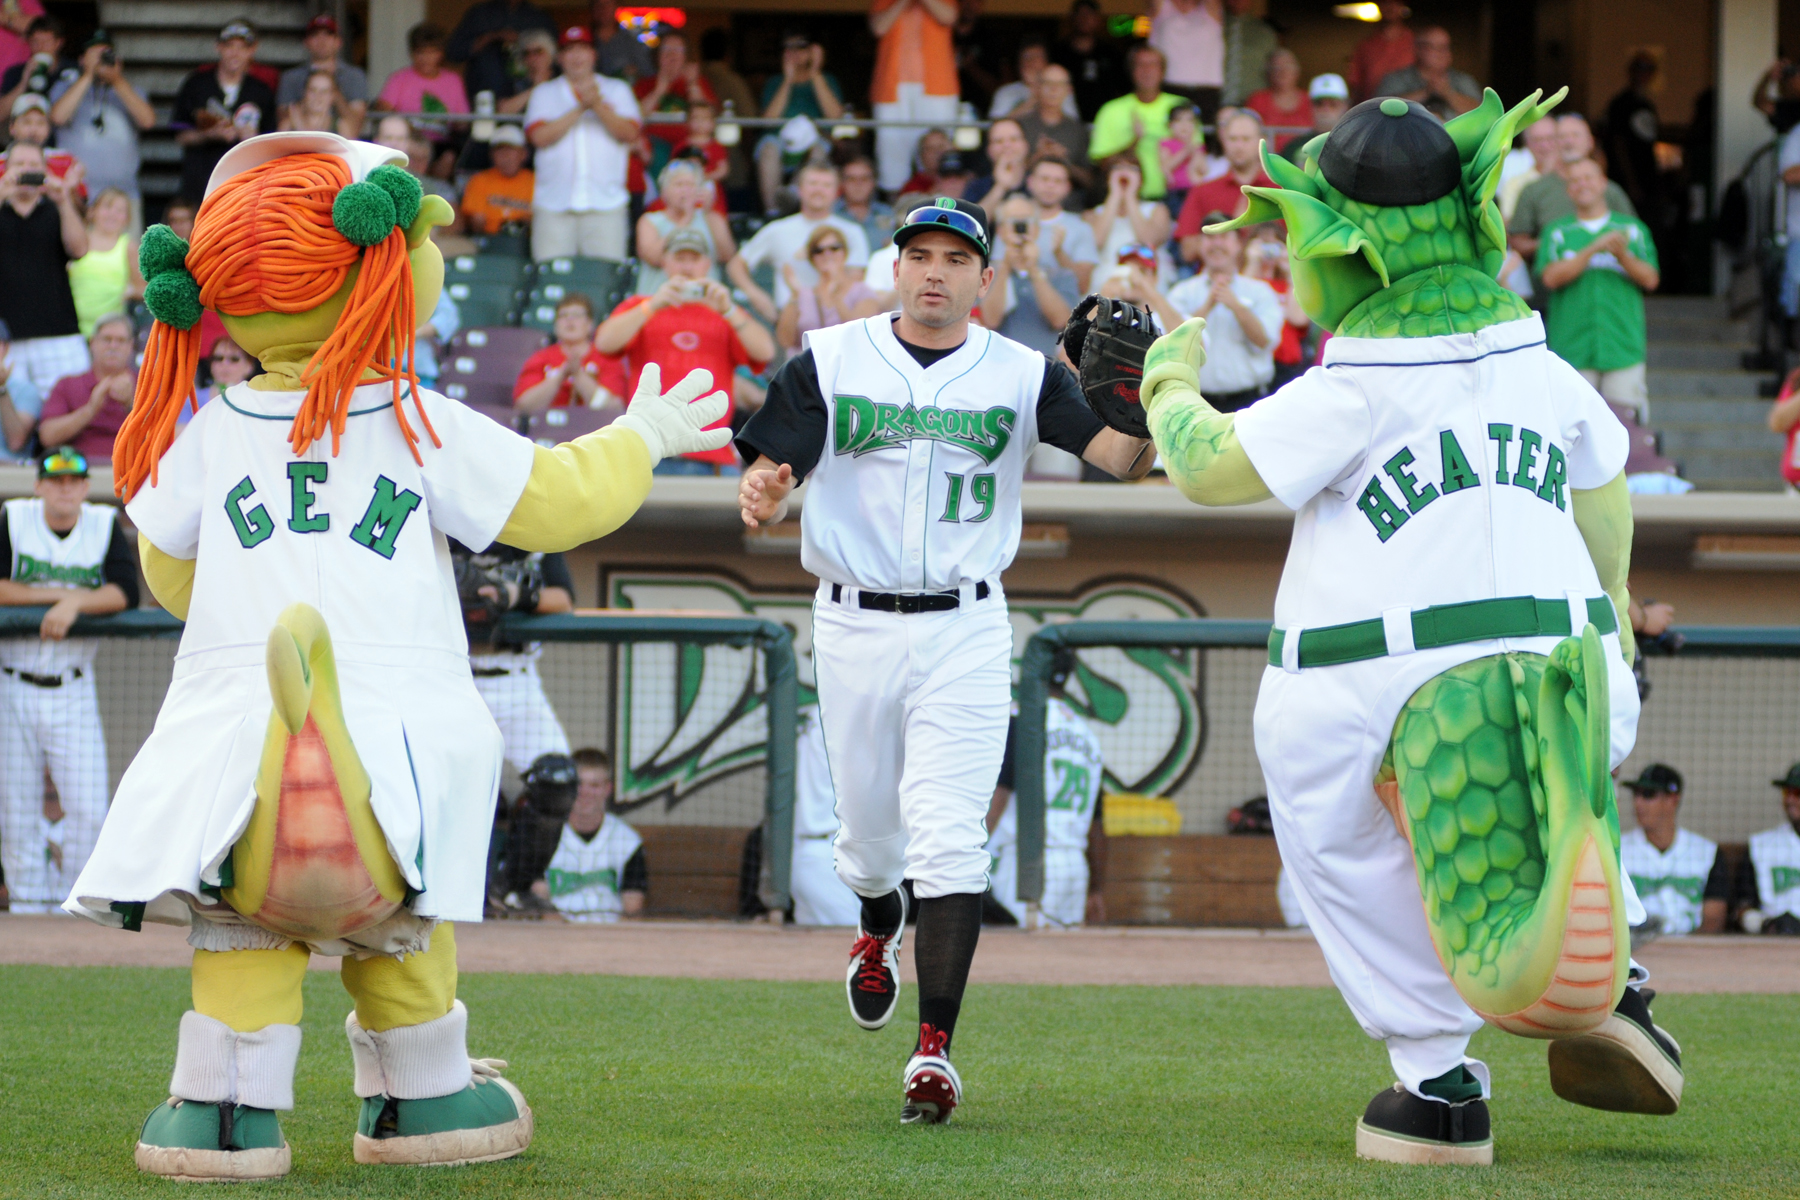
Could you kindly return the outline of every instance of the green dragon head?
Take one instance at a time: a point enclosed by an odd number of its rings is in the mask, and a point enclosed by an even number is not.
[[[1320,135],[1305,145],[1303,169],[1261,148],[1265,170],[1278,187],[1244,187],[1249,203],[1243,215],[1206,231],[1218,232],[1275,220],[1286,221],[1295,295],[1306,313],[1329,330],[1379,336],[1423,336],[1478,327],[1494,319],[1525,315],[1523,304],[1493,283],[1506,255],[1506,232],[1494,197],[1505,157],[1518,130],[1548,114],[1567,92],[1566,87],[1544,101],[1538,91],[1508,111],[1491,88],[1478,107],[1440,126],[1417,104],[1392,98],[1368,101],[1352,110],[1334,132]],[[1358,160],[1385,151],[1387,159],[1372,187],[1358,177]],[[1390,130],[1406,144],[1400,147],[1417,161],[1410,163],[1384,135]],[[1395,286],[1422,272],[1434,272],[1405,290]],[[1334,156],[1328,151],[1332,138],[1347,139]],[[1485,309],[1487,319],[1468,319],[1472,311]],[[1355,199],[1332,180],[1361,194]],[[1382,193],[1406,197],[1396,204]]]

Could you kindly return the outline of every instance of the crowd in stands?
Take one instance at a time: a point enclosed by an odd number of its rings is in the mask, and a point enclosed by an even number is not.
[[[585,298],[600,365],[572,371],[544,396],[553,368],[520,363],[519,406],[623,406],[644,363],[697,357],[728,367],[740,406],[754,407],[769,373],[812,329],[877,313],[892,305],[890,230],[911,209],[939,194],[975,201],[996,216],[995,282],[976,319],[1056,357],[1055,333],[1071,304],[1093,289],[1146,304],[1166,324],[1206,314],[1210,386],[1227,406],[1245,405],[1318,360],[1329,335],[1309,325],[1292,296],[1284,246],[1271,231],[1213,238],[1202,226],[1243,211],[1243,186],[1272,186],[1258,152],[1263,144],[1295,161],[1358,100],[1401,95],[1446,120],[1479,102],[1481,82],[1454,66],[1451,35],[1388,3],[1341,73],[1313,72],[1246,0],[1154,0],[1144,40],[1115,40],[1095,0],[1075,0],[1058,38],[1026,37],[1004,64],[983,34],[979,4],[944,0],[871,0],[867,25],[877,44],[872,76],[843,79],[803,27],[781,35],[779,68],[754,81],[738,73],[728,32],[710,28],[695,46],[676,28],[622,26],[611,0],[593,2],[588,23],[560,26],[531,0],[481,0],[449,31],[425,22],[407,34],[408,63],[378,81],[348,61],[335,18],[320,14],[303,30],[304,61],[279,72],[258,60],[258,31],[243,18],[219,29],[214,57],[181,80],[169,117],[181,150],[180,196],[161,216],[187,222],[215,163],[236,141],[275,129],[360,135],[400,151],[425,190],[451,201],[457,221],[437,234],[446,251],[631,262],[625,288]],[[73,54],[56,19],[26,0],[0,41],[0,106],[9,116],[9,149],[0,178],[0,316],[9,328],[15,426],[34,402],[95,367],[90,340],[141,297],[135,241],[144,224],[137,139],[157,119],[104,29]],[[1627,89],[1608,107],[1604,156],[1584,118],[1566,113],[1532,127],[1508,161],[1499,196],[1511,247],[1502,279],[1545,312],[1551,344],[1616,405],[1648,421],[1642,296],[1660,286],[1656,233],[1639,212],[1654,172],[1654,62],[1633,60]],[[420,330],[420,378],[435,382],[440,358],[464,320],[449,295]],[[109,414],[97,407],[81,428],[93,458],[105,461]],[[1771,72],[1768,111],[1800,107],[1792,73]],[[957,141],[972,106],[988,118],[981,146]],[[580,363],[558,312],[554,350]],[[841,121],[867,114],[893,123],[858,129]],[[46,444],[36,429],[13,454]],[[224,332],[213,318],[207,354]],[[1800,164],[1800,139],[1782,158]]]

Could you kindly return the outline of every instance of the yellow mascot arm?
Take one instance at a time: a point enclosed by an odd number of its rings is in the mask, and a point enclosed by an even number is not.
[[[196,566],[195,560],[176,558],[158,550],[141,531],[137,537],[142,571],[152,593],[165,610],[182,620],[186,620],[190,604]]]
[[[1199,389],[1198,369],[1206,360],[1200,336],[1205,321],[1195,317],[1157,340],[1146,356],[1141,396],[1149,427],[1170,480],[1190,501],[1209,506],[1241,505],[1269,499],[1272,495],[1242,446],[1235,431],[1235,414],[1221,414],[1205,401]]]
[[[1627,585],[1634,528],[1634,520],[1625,473],[1621,473],[1608,483],[1596,489],[1570,489],[1574,520],[1595,566],[1601,586],[1616,610],[1621,644],[1627,663],[1634,660],[1636,652],[1630,617],[1630,598]]]
[[[632,429],[614,425],[551,449],[536,447],[532,469],[525,488],[497,539],[500,543],[530,552],[561,552],[597,539],[615,531],[635,512],[649,494],[652,480],[652,461],[644,439]]]

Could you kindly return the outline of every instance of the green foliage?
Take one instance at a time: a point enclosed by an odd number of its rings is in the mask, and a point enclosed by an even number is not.
[[[281,1118],[295,1158],[289,1178],[249,1189],[256,1197],[799,1197],[915,1200],[923,1192],[961,1198],[1310,1198],[1563,1197],[1603,1200],[1794,1195],[1800,1188],[1800,1148],[1777,1113],[1800,1111],[1800,1075],[1769,1068],[1769,1054],[1791,1037],[1792,996],[1661,996],[1655,1013],[1687,1049],[1691,1076],[1681,1115],[1640,1118],[1574,1108],[1550,1094],[1542,1044],[1484,1029],[1470,1049],[1493,1068],[1497,1166],[1476,1171],[1406,1168],[1354,1159],[1353,1124],[1372,1095],[1392,1079],[1382,1046],[1364,1037],[1331,989],[972,986],[965,1004],[955,1054],[969,1098],[945,1128],[900,1127],[898,1078],[911,1030],[913,990],[890,1029],[870,1036],[847,1020],[841,985],[564,976],[463,975],[473,1052],[502,1057],[538,1116],[537,1140],[521,1159],[449,1170],[361,1167],[350,1156],[358,1110],[341,1020],[350,1002],[332,973],[309,971],[295,1111]],[[130,1146],[145,1113],[166,1094],[178,1016],[189,1006],[186,970],[0,967],[0,1036],[7,1048],[0,1098],[0,1198],[173,1197],[183,1186],[137,1174]]]

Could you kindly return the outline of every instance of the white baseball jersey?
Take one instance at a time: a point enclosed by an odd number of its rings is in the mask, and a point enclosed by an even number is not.
[[[572,920],[588,922],[617,922],[622,910],[621,892],[627,889],[626,867],[641,849],[643,840],[627,822],[609,814],[591,839],[584,838],[565,823],[557,849],[546,870],[545,877],[554,906]]]
[[[44,519],[44,500],[33,497],[5,501],[4,515],[11,548],[10,579],[19,584],[96,589],[105,583],[103,568],[113,534],[116,510],[109,506],[83,503],[77,525],[64,537],[50,530]],[[74,668],[91,669],[100,641],[90,638],[54,640],[33,637],[0,639],[0,665],[41,675],[57,675]]]
[[[1705,890],[1717,857],[1717,844],[1681,827],[1667,851],[1659,851],[1638,828],[1622,834],[1620,848],[1621,867],[1629,876],[1648,915],[1659,917],[1665,934],[1679,935],[1693,932],[1701,923]]]
[[[1758,833],[1749,840],[1749,853],[1756,880],[1760,907],[1766,919],[1785,913],[1800,917],[1800,836],[1790,823]]]
[[[1065,700],[1051,697],[1046,707],[1044,778],[1045,822],[1045,886],[1039,909],[1055,924],[1076,925],[1083,923],[1089,875],[1085,854],[1090,826],[1096,813],[1104,765],[1100,741],[1080,715]],[[1023,921],[1024,906],[1017,896],[1017,802],[1010,798],[989,842],[993,885],[998,901]],[[1013,776],[1008,772],[1014,747],[1009,745],[1007,764],[1001,769],[1000,786],[1011,786]]]
[[[881,315],[807,334],[829,439],[812,470],[802,525],[802,565],[826,582],[883,591],[943,591],[967,581],[993,580],[1013,561],[1021,531],[1020,489],[1026,460],[1039,441],[1039,403],[1051,364],[1038,352],[973,325],[962,347],[923,368],[895,336],[891,315]],[[1092,426],[1072,452],[1080,453],[1093,433]],[[745,440],[757,441],[754,420]]]
[[[442,445],[420,437],[421,466],[402,438],[387,383],[358,388],[337,456],[328,437],[297,459],[288,443],[289,427],[304,394],[239,384],[200,410],[161,459],[157,484],[144,486],[126,508],[144,535],[165,554],[197,560],[190,608],[168,692],[154,729],[121,781],[96,850],[70,901],[71,909],[117,924],[112,902],[147,902],[146,918],[184,924],[190,913],[178,894],[197,895],[202,879],[216,887],[218,865],[245,828],[254,806],[253,784],[272,707],[264,664],[266,640],[284,608],[300,600],[320,610],[332,637],[347,725],[372,785],[371,803],[393,858],[414,890],[413,912],[453,920],[481,920],[488,844],[501,766],[500,735],[472,683],[446,536],[484,547],[497,537],[531,474],[532,444],[455,401],[424,390],[422,403]]]
[[[790,892],[796,925],[855,925],[861,909],[858,897],[839,879],[834,868],[831,840],[839,825],[822,721],[817,704],[804,706],[797,712],[797,745],[795,779],[794,850],[790,865]]]

